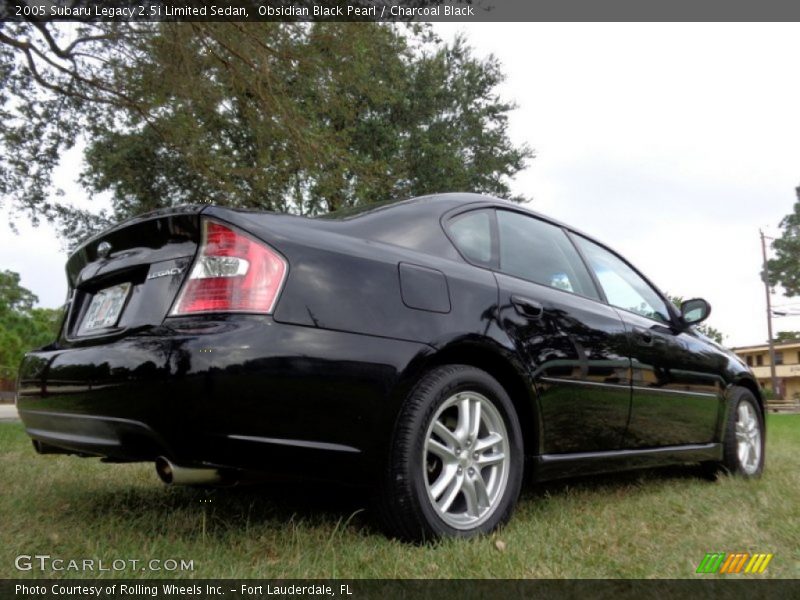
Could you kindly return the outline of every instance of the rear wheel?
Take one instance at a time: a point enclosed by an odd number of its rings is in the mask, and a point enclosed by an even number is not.
[[[763,470],[764,462],[764,423],[763,416],[755,396],[747,388],[737,387],[732,392],[729,399],[728,412],[724,441],[723,459],[721,463],[713,463],[707,466],[709,473],[714,473],[722,470],[732,474],[750,478],[760,476]]]
[[[389,534],[415,541],[447,536],[468,536],[489,532],[509,519],[520,490],[523,467],[522,436],[514,408],[504,388],[487,373],[469,366],[456,365],[436,368],[425,375],[407,398],[394,433],[390,463],[380,496],[380,517]]]

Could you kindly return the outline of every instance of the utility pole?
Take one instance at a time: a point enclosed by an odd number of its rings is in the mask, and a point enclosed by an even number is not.
[[[776,372],[774,342],[773,338],[771,301],[769,276],[766,247],[766,238],[762,230],[759,230],[761,242],[763,265],[763,276],[765,288],[767,317],[769,358],[772,390],[775,395],[780,397],[778,388]]]

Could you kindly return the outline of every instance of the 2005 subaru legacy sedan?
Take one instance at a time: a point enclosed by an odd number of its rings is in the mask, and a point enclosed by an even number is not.
[[[38,452],[99,456],[110,462],[152,461],[165,482],[201,484],[243,480],[256,476],[312,478],[360,484],[376,501],[378,517],[390,534],[412,540],[487,532],[509,519],[526,471],[536,480],[593,472],[674,463],[697,463],[749,477],[760,475],[764,462],[764,403],[752,374],[737,357],[691,328],[711,311],[705,300],[688,300],[678,311],[648,280],[614,251],[570,227],[501,200],[472,194],[441,194],[322,219],[203,206],[165,209],[128,220],[81,245],[68,259],[69,307],[58,341],[26,356],[19,377],[18,409]]]

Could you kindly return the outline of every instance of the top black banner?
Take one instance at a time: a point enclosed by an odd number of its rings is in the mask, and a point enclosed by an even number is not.
[[[783,0],[358,0],[0,0],[0,22],[35,20],[40,21],[295,21],[444,21],[470,23],[481,22],[547,22],[559,21],[604,22],[678,21],[689,22],[800,21],[800,3]]]

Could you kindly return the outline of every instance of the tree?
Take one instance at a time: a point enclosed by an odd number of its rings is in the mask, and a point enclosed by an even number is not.
[[[706,323],[693,326],[699,332],[721,345],[724,343],[725,335],[714,327],[712,327]],[[680,296],[673,296],[669,294],[666,294],[667,298],[677,307],[680,308],[680,306],[683,302],[684,298]]]
[[[770,244],[775,252],[775,257],[767,261],[767,267],[769,275],[769,284],[774,285],[778,284],[783,287],[787,296],[795,296],[800,295],[800,186],[795,190],[797,198],[793,208],[793,212],[785,216],[780,223],[781,235]]]
[[[528,146],[515,146],[508,138],[508,113],[514,106],[499,99],[496,89],[504,77],[496,58],[477,59],[462,37],[448,44],[436,38],[428,27],[369,23],[96,23],[69,30],[35,23],[10,24],[0,32],[0,113],[7,126],[1,133],[0,189],[33,218],[43,217],[58,222],[65,236],[73,242],[108,222],[151,209],[185,203],[206,203],[313,214],[376,201],[442,191],[468,190],[510,197],[509,180],[534,155]],[[66,202],[53,200],[52,173],[64,151],[81,139],[86,143],[81,183],[91,192],[111,192],[113,210],[108,214],[76,210]]]
[[[796,331],[781,331],[776,334],[774,340],[776,343],[791,342],[800,340],[800,332]]]
[[[25,352],[54,341],[57,336],[62,314],[60,309],[35,308],[34,304],[38,301],[37,297],[19,284],[19,275],[13,271],[0,271],[0,379],[14,379],[20,363]]]

